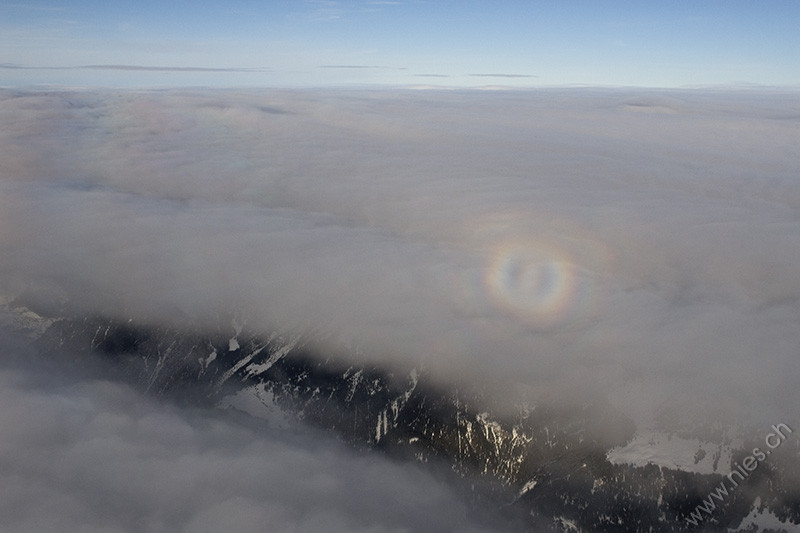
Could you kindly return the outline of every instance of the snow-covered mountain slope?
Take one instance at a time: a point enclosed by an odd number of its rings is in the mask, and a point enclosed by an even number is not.
[[[595,531],[632,530],[668,531],[695,528],[685,520],[724,479],[726,474],[748,454],[752,443],[714,443],[657,431],[637,431],[632,422],[602,404],[565,408],[554,405],[521,406],[516,416],[492,414],[479,394],[462,392],[431,381],[423,368],[383,369],[367,362],[345,364],[315,351],[301,336],[249,332],[239,322],[223,321],[217,331],[170,329],[99,317],[45,317],[23,306],[5,303],[13,326],[34,336],[39,349],[56,357],[69,357],[75,364],[98,359],[107,363],[113,375],[153,394],[209,407],[236,408],[278,427],[287,420],[298,419],[334,434],[355,447],[425,463],[444,464],[472,485],[471,500],[500,509],[511,516],[529,516],[530,527]],[[716,505],[701,527],[728,529],[750,521],[757,497],[759,510],[789,525],[800,522],[800,495],[796,491],[798,446],[787,442],[781,454],[759,465],[758,475]]]

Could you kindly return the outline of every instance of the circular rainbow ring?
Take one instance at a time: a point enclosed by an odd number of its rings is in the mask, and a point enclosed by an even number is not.
[[[493,253],[486,271],[484,283],[490,298],[497,307],[506,313],[514,315],[530,325],[540,328],[549,328],[560,324],[569,314],[575,304],[579,281],[575,266],[572,260],[562,252],[546,247],[539,243],[515,241],[501,244]]]

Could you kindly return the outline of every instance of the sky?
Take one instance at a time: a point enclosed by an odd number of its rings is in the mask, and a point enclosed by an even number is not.
[[[674,2],[593,1],[536,2],[520,1],[313,0],[289,2],[185,2],[56,1],[20,2],[0,2],[0,86],[19,86],[46,84],[104,86],[239,86],[306,87],[367,85],[473,87],[582,85],[672,87],[712,85],[800,85],[799,37],[800,3],[795,0]]]

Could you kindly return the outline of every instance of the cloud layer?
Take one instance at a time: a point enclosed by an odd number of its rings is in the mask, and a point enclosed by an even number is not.
[[[467,507],[451,488],[422,470],[422,466],[390,462],[379,455],[359,456],[328,436],[295,425],[279,429],[253,423],[229,413],[212,413],[156,402],[129,387],[41,361],[18,339],[4,331],[3,365],[0,369],[0,399],[4,406],[0,416],[0,527],[4,531],[243,531],[351,531],[478,530],[471,524]],[[8,364],[15,359],[25,364]]]
[[[496,402],[514,405],[523,399],[603,396],[646,421],[666,409],[701,418],[722,409],[738,420],[796,416],[787,406],[797,404],[795,361],[800,340],[800,288],[795,281],[800,252],[798,162],[794,152],[800,126],[797,100],[778,92],[632,92],[584,90],[521,92],[394,92],[320,91],[4,92],[0,101],[0,153],[2,289],[12,295],[34,286],[40,294],[64,296],[81,312],[103,311],[174,323],[209,320],[231,310],[245,315],[251,328],[315,331],[327,353],[341,353],[356,345],[380,363],[423,364],[443,382],[485,387]]]

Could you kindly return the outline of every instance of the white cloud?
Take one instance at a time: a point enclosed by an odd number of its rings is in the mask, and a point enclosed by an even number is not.
[[[319,531],[478,530],[469,520],[467,507],[451,488],[416,465],[389,461],[378,455],[360,456],[328,436],[295,425],[277,430],[225,412],[211,412],[159,403],[121,384],[83,375],[78,371],[38,360],[14,336],[2,331],[4,365],[0,369],[0,399],[4,406],[0,414],[0,527],[4,531],[249,531]],[[15,359],[23,364],[8,364]]]
[[[61,288],[79,308],[140,314],[153,320],[205,319],[228,309],[246,312],[251,327],[323,330],[327,354],[354,343],[380,362],[420,360],[442,381],[485,386],[515,404],[521,396],[602,394],[638,415],[675,407],[687,416],[723,408],[743,418],[774,416],[786,421],[798,399],[793,383],[800,309],[796,273],[800,252],[798,166],[795,149],[798,110],[792,99],[778,92],[625,92],[584,90],[517,93],[204,91],[4,94],[0,107],[4,127],[0,140],[3,200],[2,279],[7,291],[33,283]]]

